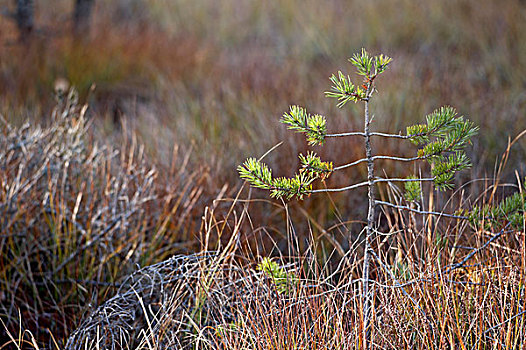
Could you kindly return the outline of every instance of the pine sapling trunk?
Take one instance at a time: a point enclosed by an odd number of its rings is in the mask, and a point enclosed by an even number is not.
[[[370,131],[369,127],[371,122],[369,114],[369,100],[372,84],[370,81],[367,86],[366,92],[364,125],[365,143],[368,177],[368,198],[369,204],[368,209],[367,224],[364,251],[364,261],[362,278],[363,282],[362,298],[363,312],[363,348],[366,349],[368,348],[370,333],[371,303],[371,297],[369,289],[369,268],[371,256],[370,252],[371,246],[371,242],[374,231],[374,216],[375,204],[374,181],[374,166],[370,138]]]

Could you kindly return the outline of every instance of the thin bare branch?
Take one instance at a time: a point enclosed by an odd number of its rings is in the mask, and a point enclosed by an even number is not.
[[[334,192],[340,192],[356,188],[366,186],[370,183],[367,181],[365,182],[363,182],[349,186],[341,188],[329,188],[323,189],[311,190],[310,193],[315,193]]]
[[[360,159],[351,163],[345,164],[334,168],[334,171],[339,170],[345,169],[346,168],[351,167],[353,166],[367,161],[367,158],[363,158],[361,159]]]
[[[324,135],[327,137],[338,137],[355,136],[360,136],[365,137],[365,133],[361,132],[349,132],[345,133],[336,133]]]
[[[506,233],[513,232],[510,230],[505,230],[511,225],[510,221],[501,231],[494,235],[482,246],[472,251],[461,261],[457,263],[451,265],[444,273],[446,274],[465,265],[467,261],[468,261],[476,254],[484,249],[488,246],[494,241]]]
[[[383,159],[397,161],[408,162],[420,160],[423,160],[427,157],[410,157],[412,158],[399,157],[391,156],[379,155],[377,156],[373,156],[372,158],[373,162],[375,160]],[[334,170],[340,170],[354,166],[368,161],[368,159],[367,158],[363,158],[353,162],[335,167]]]
[[[414,161],[426,159],[423,157],[408,157],[410,158],[402,157],[390,156],[382,155],[378,155],[376,156],[372,156],[373,160],[382,159],[392,160],[397,161],[409,162]]]
[[[374,183],[378,183],[389,182],[387,183],[396,182],[430,182],[435,180],[435,178],[413,178],[415,179],[409,178],[386,178],[388,179],[382,178],[377,178],[374,182]]]
[[[390,138],[407,139],[408,139],[411,137],[409,136],[398,134],[393,134],[377,132],[373,132],[369,134],[371,135],[369,136],[378,136]]]
[[[469,217],[463,216],[450,214],[438,212],[428,211],[424,211],[412,208],[411,208],[407,206],[398,205],[383,201],[379,201],[377,200],[376,199],[375,204],[380,205],[384,205],[397,209],[414,212],[419,214],[426,215],[433,215],[437,216],[450,218],[467,220],[468,218]]]
[[[488,336],[488,333],[511,321],[514,319],[523,315],[526,314],[526,310],[522,310],[522,311],[509,318],[502,322],[486,330],[483,334],[485,337]]]

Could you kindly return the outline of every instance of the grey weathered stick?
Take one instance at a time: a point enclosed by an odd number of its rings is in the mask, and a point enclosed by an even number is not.
[[[414,212],[419,214],[426,215],[432,215],[456,219],[461,219],[466,220],[469,218],[465,216],[449,214],[445,213],[428,211],[424,211],[408,207],[409,206],[403,206],[383,201],[378,201],[378,199],[375,203],[380,205],[384,205],[397,209]]]
[[[408,139],[412,137],[413,137],[413,135],[409,136],[397,134],[384,133],[378,132],[374,132],[369,135],[374,136],[378,136],[391,138]]]
[[[338,137],[355,136],[365,136],[365,133],[361,132],[348,132],[344,133],[336,133],[324,135],[327,137]]]
[[[370,139],[370,134],[369,99],[365,99],[364,122],[365,144],[367,162],[368,180],[368,199],[369,203],[368,207],[367,226],[364,250],[364,261],[362,277],[363,281],[362,299],[363,305],[363,341],[364,349],[368,349],[370,340],[370,329],[371,297],[369,289],[369,270],[371,250],[371,243],[374,230],[375,195],[374,190],[374,163]],[[370,80],[367,84],[366,96],[370,97],[371,93],[372,83]]]
[[[339,166],[334,168],[334,171],[341,170],[346,168],[351,167],[356,165],[367,161],[367,158],[363,158],[350,163]]]
[[[510,225],[511,223],[510,221],[501,231],[494,235],[482,246],[476,249],[471,252],[461,261],[450,266],[444,273],[446,274],[452,271],[453,270],[461,267],[476,254],[487,247],[487,246],[500,237],[504,234],[511,232],[506,230]]]
[[[367,182],[363,182],[349,186],[341,188],[334,188],[322,189],[308,191],[311,193],[331,192],[340,192],[352,189],[369,185],[369,181],[365,181]]]
[[[428,182],[433,181],[436,179],[434,178],[377,178],[375,181],[375,183],[389,182]]]
[[[524,310],[520,312],[504,321],[486,330],[483,334],[486,338],[488,335],[488,333],[511,321],[514,319],[523,315],[526,314],[526,310]]]

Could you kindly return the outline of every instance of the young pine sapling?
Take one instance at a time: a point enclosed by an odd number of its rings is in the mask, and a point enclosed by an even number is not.
[[[349,102],[362,103],[364,107],[363,131],[336,133],[327,133],[326,118],[318,114],[310,114],[303,107],[291,106],[289,112],[285,113],[280,121],[290,129],[305,134],[309,145],[322,145],[328,137],[363,137],[365,158],[336,166],[331,161],[322,161],[313,151],[299,156],[301,168],[292,178],[282,177],[275,178],[268,166],[254,158],[250,158],[238,167],[240,177],[248,181],[253,187],[269,190],[272,197],[290,200],[295,197],[301,200],[304,196],[316,193],[346,191],[366,186],[368,190],[368,210],[365,240],[362,278],[363,326],[363,343],[367,349],[371,319],[372,294],[369,287],[369,268],[371,257],[376,256],[370,247],[375,233],[375,206],[382,205],[419,212],[411,207],[377,200],[375,196],[375,186],[395,182],[402,182],[405,186],[405,197],[408,202],[417,200],[420,196],[422,182],[432,182],[437,189],[444,190],[451,189],[454,176],[456,172],[470,167],[470,162],[464,150],[478,129],[472,122],[457,114],[454,108],[448,106],[437,109],[427,116],[424,123],[408,126],[405,135],[371,131],[371,118],[369,105],[376,91],[375,87],[378,77],[385,72],[392,59],[382,54],[373,57],[364,49],[349,60],[362,78],[362,84],[355,85],[350,77],[340,72],[331,76],[332,88],[326,95],[337,99],[339,108],[343,107]],[[420,178],[414,175],[404,178],[383,178],[375,175],[375,162],[385,160],[407,162],[426,161],[430,166],[430,177]],[[339,188],[314,189],[313,185],[317,179],[325,179],[333,172],[361,164],[367,163],[367,180]],[[386,155],[375,155],[371,145],[371,137],[385,137],[406,140],[418,147],[417,153],[412,157],[405,157]],[[455,217],[455,215],[419,211],[421,213]]]

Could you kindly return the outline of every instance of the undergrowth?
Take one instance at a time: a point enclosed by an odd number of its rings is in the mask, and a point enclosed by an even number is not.
[[[83,106],[77,104],[73,91],[57,104],[50,127],[29,126],[17,128],[4,122],[2,130],[2,200],[1,271],[2,329],[5,348],[56,349],[106,348],[125,349],[181,348],[238,349],[360,349],[361,316],[360,285],[362,249],[355,242],[340,256],[338,242],[316,236],[312,229],[303,245],[287,212],[294,208],[276,206],[290,224],[287,229],[288,253],[275,242],[274,249],[267,249],[275,233],[254,225],[252,214],[259,203],[239,193],[230,198],[225,188],[202,212],[203,173],[190,173],[176,161],[168,177],[182,182],[171,188],[147,162],[138,143],[124,144],[120,150],[96,144],[90,137]],[[384,209],[381,215],[390,233],[376,238],[373,243],[383,264],[374,266],[370,272],[373,295],[372,348],[450,349],[523,348],[526,317],[524,227],[507,225],[505,220],[490,227],[444,218],[419,220],[408,212]],[[385,194],[395,201],[402,196],[394,186]],[[192,256],[174,253],[200,251]],[[329,228],[323,235],[332,236],[334,228]],[[313,226],[320,225],[307,216]],[[424,206],[433,208],[431,200]],[[275,259],[261,257],[273,254]]]
[[[165,258],[177,252],[195,251],[200,244],[195,233],[199,227],[203,197],[210,196],[202,189],[207,180],[206,169],[190,171],[184,167],[184,158],[173,151],[173,167],[162,174],[146,160],[143,148],[134,138],[128,139],[118,148],[105,144],[100,144],[90,139],[89,122],[85,117],[86,106],[78,104],[76,92],[71,89],[58,103],[51,116],[52,121],[49,127],[27,124],[15,128],[2,119],[0,142],[0,277],[0,311],[9,330],[19,323],[31,329],[38,340],[49,335],[48,329],[53,329],[55,337],[65,337],[92,304],[96,305],[114,291],[120,278],[130,273],[139,265],[147,265]]]
[[[414,203],[424,210],[464,214],[477,207],[487,220],[464,222],[442,218],[418,218],[405,211],[380,207],[378,226],[385,234],[375,241],[383,265],[370,271],[374,286],[374,346],[381,348],[497,349],[524,348],[526,262],[523,206],[524,144],[520,132],[526,128],[524,99],[526,8],[520,1],[487,2],[473,1],[385,2],[312,1],[242,2],[230,0],[179,2],[168,0],[98,1],[91,33],[83,45],[76,45],[70,36],[69,17],[73,0],[56,0],[53,7],[37,3],[36,38],[27,45],[18,45],[13,21],[0,20],[0,223],[0,348],[57,349],[83,347],[81,334],[98,334],[86,344],[104,349],[110,335],[129,342],[123,348],[324,349],[355,349],[361,325],[359,291],[363,252],[359,239],[366,202],[364,193],[308,198],[301,204],[255,200],[247,188],[240,192],[235,165],[250,154],[261,154],[286,138],[288,148],[268,154],[264,160],[276,170],[276,176],[291,176],[285,170],[300,165],[296,155],[307,150],[305,141],[276,126],[275,119],[291,103],[310,102],[307,109],[328,111],[334,129],[347,125],[348,118],[320,97],[331,71],[343,64],[336,60],[364,46],[397,58],[379,94],[375,122],[389,129],[400,129],[409,122],[406,116],[421,115],[438,105],[453,104],[484,130],[468,154],[475,166],[456,180],[458,191],[446,196],[422,187],[426,195]],[[358,158],[363,143],[350,140],[344,148],[329,139],[319,157],[326,159]],[[79,88],[81,104],[65,99],[54,111],[53,86],[62,79]],[[330,176],[335,187],[343,185],[367,175],[363,167]],[[403,205],[403,189],[392,185],[378,191],[379,200]],[[388,140],[379,140],[374,147],[386,154],[409,151]],[[385,172],[407,176],[415,170],[386,163]],[[264,261],[273,262],[272,270],[258,269]],[[105,317],[116,321],[103,331]]]

